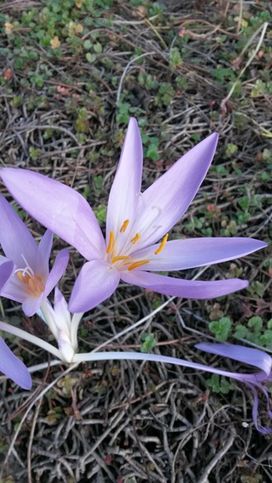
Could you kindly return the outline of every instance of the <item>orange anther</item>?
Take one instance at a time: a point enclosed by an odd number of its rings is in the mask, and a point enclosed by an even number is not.
[[[137,243],[141,238],[141,237],[140,233],[136,233],[135,235],[130,241],[133,245]]]
[[[26,291],[31,295],[35,297],[39,297],[44,290],[45,287],[43,279],[40,275],[29,274],[22,271],[17,271],[16,275],[20,282],[22,282],[25,287]]]
[[[165,247],[168,239],[168,236],[170,235],[166,234],[163,238],[159,246],[155,251],[154,254],[157,255],[161,253]]]
[[[128,226],[129,222],[129,221],[127,218],[122,224],[120,230],[121,233],[124,233],[126,230]]]
[[[134,262],[134,263],[129,264],[127,268],[129,272],[130,271],[131,271],[140,267],[144,265],[149,263],[150,261],[151,260],[144,259],[143,260],[139,260]]]
[[[130,258],[129,256],[115,256],[113,257],[112,257],[111,261],[113,264],[119,261],[121,261],[126,260]]]
[[[106,250],[107,253],[112,254],[114,250],[115,242],[115,236],[113,231],[110,231],[109,240]]]
[[[26,281],[26,277],[28,277],[30,276],[25,274],[21,271],[18,271],[16,274],[16,275],[20,282],[21,282],[25,283]]]

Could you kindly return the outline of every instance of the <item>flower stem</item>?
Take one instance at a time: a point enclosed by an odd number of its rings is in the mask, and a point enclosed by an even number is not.
[[[166,363],[190,368],[229,377],[236,380],[244,382],[248,380],[249,382],[254,380],[255,376],[254,374],[246,374],[227,371],[207,365],[181,359],[161,355],[145,353],[135,352],[92,352],[88,353],[81,353],[75,354],[72,363],[94,361],[119,360],[136,360]]]
[[[59,359],[61,359],[61,355],[59,350],[55,347],[47,342],[21,329],[0,321],[0,330],[11,334],[20,337],[20,338],[28,341],[52,354]]]

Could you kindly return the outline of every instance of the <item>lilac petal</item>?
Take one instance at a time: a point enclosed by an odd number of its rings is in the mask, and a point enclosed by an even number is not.
[[[12,270],[10,276],[7,280],[0,288],[0,295],[5,298],[21,303],[22,303],[27,295],[23,285],[19,280],[14,272],[15,270],[14,265]],[[0,255],[0,274],[2,265],[3,267],[8,262],[14,264],[7,258]],[[5,277],[2,278],[5,279]]]
[[[16,264],[18,268],[24,267],[26,266],[25,259],[31,267],[35,263],[37,251],[37,246],[29,230],[15,211],[2,195],[0,195],[0,243],[6,256]]]
[[[137,206],[137,203],[141,188],[143,154],[141,137],[137,122],[134,118],[131,118],[129,123],[119,163],[118,167],[111,189],[109,197],[107,215],[107,234],[109,235],[110,231],[116,233],[120,232],[120,228],[125,220],[129,220],[128,229],[130,229],[132,223],[133,223]]]
[[[27,317],[31,317],[36,313],[39,311],[40,307],[43,297],[42,295],[39,297],[33,297],[28,295],[24,300],[22,304],[22,309],[24,313]]]
[[[265,435],[270,434],[272,433],[272,428],[264,427],[261,423],[260,425],[258,420],[259,412],[259,399],[258,394],[254,385],[250,384],[248,384],[253,394],[252,416],[253,421],[256,428],[259,432]],[[263,388],[260,387],[260,386],[256,386],[262,391],[263,393]],[[267,393],[265,396],[267,401]]]
[[[145,191],[140,199],[138,218],[133,228],[133,232],[141,234],[141,239],[137,246],[141,248],[157,241],[175,225],[185,212],[196,194],[203,180],[212,161],[217,146],[218,135],[215,133],[209,136],[193,148],[181,158],[163,175],[158,179]]]
[[[212,354],[214,354],[229,358],[258,368],[265,372],[268,376],[270,374],[272,366],[272,358],[265,352],[258,349],[250,348],[239,345],[229,344],[203,343],[199,343],[195,345],[196,348]]]
[[[270,391],[269,391],[265,385],[258,383],[254,385],[257,388],[261,391],[264,396],[266,402],[267,414],[270,419],[272,418],[271,403]],[[266,381],[266,382],[270,382],[268,378]]]
[[[1,256],[0,261],[0,291],[2,290],[5,284],[6,284],[12,273],[14,266],[13,262],[4,257]]]
[[[63,275],[65,272],[69,259],[69,251],[66,249],[64,249],[60,251],[56,257],[54,264],[51,270],[47,279],[44,292],[44,296],[47,297],[48,295],[58,283],[60,279]]]
[[[60,290],[56,287],[55,286],[54,301],[54,310],[57,328],[63,328],[63,323],[65,323],[65,325],[64,329],[66,329],[70,334],[71,322],[71,315],[68,308],[68,305],[63,295]]]
[[[28,295],[25,289],[23,284],[19,281],[14,273],[13,273],[2,289],[0,295],[5,298],[21,303],[23,303],[23,302]]]
[[[263,242],[255,239],[238,237],[219,237],[217,238],[200,238],[169,241],[161,253],[156,256],[155,251],[159,248],[159,244],[154,245],[144,249],[134,252],[133,257],[139,259],[149,259],[148,270],[157,271],[165,271],[186,269],[203,266],[235,259],[256,251],[268,246]],[[141,268],[146,269],[146,265]]]
[[[52,248],[53,238],[53,234],[50,230],[46,230],[46,231],[40,241],[38,248],[38,259],[34,271],[46,277],[48,276],[49,270],[49,261]]]
[[[87,263],[83,266],[76,280],[70,299],[69,308],[72,313],[83,312],[91,309],[111,296],[118,285],[120,278],[119,272],[104,262],[99,260],[95,260]]]
[[[68,305],[63,295],[57,286],[55,287],[54,298],[54,308],[55,312],[60,314],[65,312],[68,311]]]
[[[247,287],[249,283],[245,280],[237,279],[232,279],[216,281],[193,281],[169,277],[155,274],[138,270],[121,273],[121,279],[126,282],[135,285],[166,295],[194,299],[211,299],[229,294]]]
[[[78,250],[86,259],[100,258],[105,249],[105,243],[99,225],[91,208],[85,199],[77,192],[73,189],[57,181],[35,172],[16,168],[1,168],[1,175],[2,179],[13,196],[30,215]]]
[[[2,338],[0,338],[0,371],[22,388],[29,390],[32,386],[32,382],[31,377],[26,367],[21,360],[16,357],[6,344]]]

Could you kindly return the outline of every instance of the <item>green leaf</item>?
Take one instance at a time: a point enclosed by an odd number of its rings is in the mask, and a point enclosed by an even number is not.
[[[102,53],[103,49],[101,44],[98,42],[96,43],[95,43],[93,47],[94,51],[98,54]]]
[[[228,317],[223,317],[217,321],[213,321],[209,323],[209,328],[216,338],[218,340],[222,342],[226,341],[229,337],[231,333],[232,325],[232,320]]]
[[[244,196],[239,198],[238,199],[237,201],[239,205],[244,211],[248,211],[250,204],[250,200],[248,196]]]
[[[238,324],[235,329],[234,337],[238,339],[247,339],[249,334],[249,330],[244,325],[240,324]]]
[[[263,327],[263,321],[261,317],[259,316],[254,316],[249,319],[247,324],[249,328],[252,328],[255,333],[260,333]]]
[[[155,336],[151,333],[147,333],[149,334],[143,334],[142,336],[142,340],[141,349],[140,347],[141,352],[151,352],[156,345],[157,342]]]
[[[237,145],[233,144],[234,143],[230,143],[226,145],[225,152],[226,156],[230,158],[231,157],[238,151],[238,149]]]
[[[228,394],[233,387],[232,383],[230,382],[224,377],[218,376],[220,375],[213,374],[207,381],[208,386],[212,391],[213,392],[221,394]]]
[[[94,212],[100,224],[104,224],[106,220],[106,212],[107,210],[106,206],[101,204],[96,209],[95,207]]]
[[[173,68],[175,68],[179,66],[183,63],[183,60],[180,51],[177,47],[173,47],[170,51],[169,62],[170,60],[170,66]]]
[[[83,45],[85,50],[90,50],[92,46],[92,41],[91,43],[90,39],[88,39],[84,41]]]

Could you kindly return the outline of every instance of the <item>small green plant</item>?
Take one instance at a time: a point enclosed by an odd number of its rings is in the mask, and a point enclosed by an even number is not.
[[[103,189],[104,177],[100,175],[97,175],[93,177],[93,184],[95,192],[95,193],[98,197],[101,193]]]
[[[38,148],[36,148],[32,146],[30,146],[29,149],[29,153],[30,159],[34,161],[38,160],[41,154],[41,150]]]
[[[180,49],[176,48],[178,47],[173,47],[170,51],[169,58],[169,62],[172,69],[175,69],[183,63],[182,55],[181,54]]]
[[[98,220],[101,225],[105,223],[106,219],[106,212],[107,210],[105,205],[101,204],[96,208],[95,207],[94,212]]]
[[[222,67],[218,65],[214,71],[214,78],[219,82],[223,84],[224,83],[227,81],[232,81],[233,83],[235,79],[235,75],[233,69],[229,68]]]
[[[248,321],[246,325],[240,324],[237,325],[234,332],[234,337],[238,339],[244,339],[249,341],[260,346],[271,349],[272,347],[272,318],[266,324],[263,320],[261,316],[252,316]]]
[[[131,106],[126,102],[119,102],[117,108],[117,116],[116,114],[117,123],[122,124],[127,124],[129,120],[131,112]]]
[[[145,147],[145,157],[154,161],[157,161],[159,158],[158,145],[159,147],[159,138],[154,136],[143,135],[143,143]]]
[[[164,82],[163,81],[160,85],[155,101],[158,106],[168,106],[171,102],[175,95],[175,92],[173,87],[170,83]]]
[[[210,330],[218,341],[225,342],[230,337],[232,329],[233,322],[232,321],[229,317],[222,317],[221,319],[213,321],[209,323],[209,328]]]
[[[78,110],[78,114],[75,123],[75,128],[78,133],[87,133],[89,130],[89,124],[88,117],[88,113],[86,108],[81,108]]]
[[[147,353],[152,351],[156,345],[157,342],[155,336],[151,333],[146,333],[142,335],[141,340],[141,346],[140,348],[141,352],[147,352]]]
[[[209,378],[206,380],[207,384],[211,391],[215,393],[226,395],[234,388],[233,384],[227,380],[227,378],[214,374]]]
[[[227,145],[225,149],[225,153],[226,157],[231,158],[236,154],[238,150],[238,146],[232,143],[231,143],[227,144]]]

